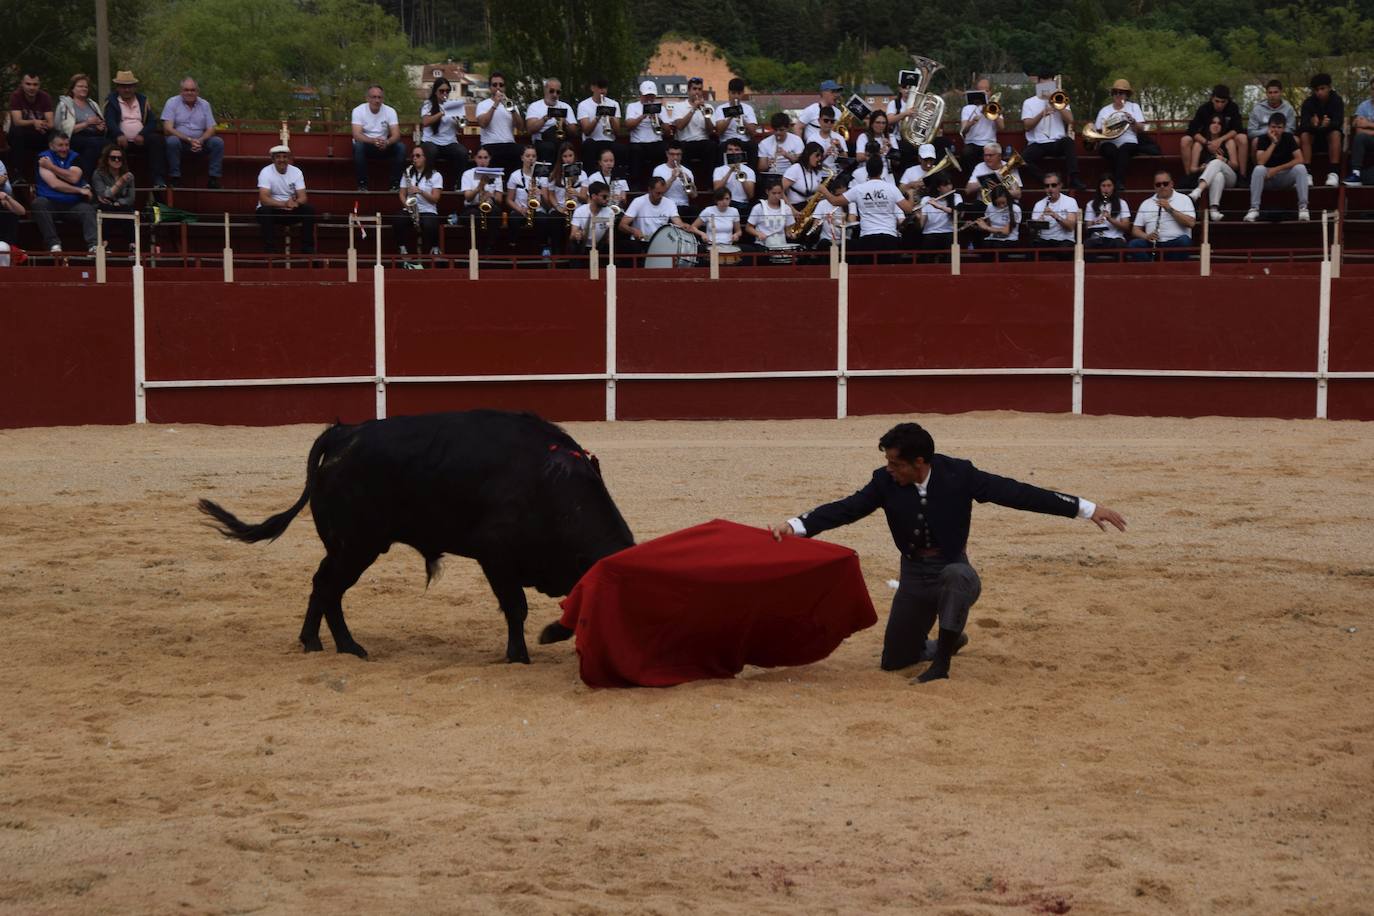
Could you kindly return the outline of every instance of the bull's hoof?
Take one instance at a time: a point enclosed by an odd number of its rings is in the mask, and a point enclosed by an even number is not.
[[[527,649],[523,646],[518,649],[508,649],[506,656],[508,663],[518,663],[527,665],[531,663],[530,657]]]
[[[541,645],[564,641],[570,638],[574,635],[574,631],[564,626],[560,622],[556,621],[546,626],[541,632],[538,641]]]
[[[310,639],[300,639],[305,653],[324,651],[322,643],[318,637]]]
[[[340,654],[352,654],[361,659],[368,659],[368,653],[360,644],[354,643],[344,645],[340,645],[336,646],[336,652]]]

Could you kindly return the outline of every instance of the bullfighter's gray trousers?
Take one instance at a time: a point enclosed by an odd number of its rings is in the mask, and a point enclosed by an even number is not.
[[[938,617],[940,629],[962,632],[967,622],[969,611],[981,593],[981,580],[965,557],[959,562],[945,564],[937,558],[912,559],[902,556],[899,586],[893,600],[885,632],[881,666],[885,670],[896,670],[930,658],[925,640]]]

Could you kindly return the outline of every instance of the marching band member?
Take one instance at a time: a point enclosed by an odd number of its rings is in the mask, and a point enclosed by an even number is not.
[[[933,187],[926,187],[926,196],[922,197],[916,217],[921,229],[920,248],[927,250],[948,250],[953,240],[953,221],[957,216],[957,207],[962,201],[961,194],[952,191],[952,176],[945,170],[936,174],[932,179]]]
[[[846,208],[852,201],[858,209],[860,234],[850,247],[860,251],[891,251],[901,247],[898,211],[909,215],[916,207],[891,181],[883,177],[885,163],[880,157],[870,157],[865,164],[867,179],[850,187],[840,195],[823,186],[823,197],[835,207]],[[884,263],[894,262],[897,255],[889,253],[878,259]]]
[[[823,251],[833,246],[839,246],[843,235],[848,232],[850,227],[859,223],[858,209],[856,203],[851,199],[847,205],[840,207],[827,200],[821,200],[814,209],[812,215],[821,225],[815,250]],[[838,194],[846,194],[849,186],[849,175],[836,176],[831,183],[833,190]]]
[[[1074,121],[1070,105],[1056,111],[1049,98],[1057,89],[1052,73],[1040,73],[1038,77],[1037,94],[1025,100],[1022,106],[1022,120],[1026,133],[1026,145],[1021,154],[1032,176],[1044,175],[1038,165],[1039,161],[1048,156],[1063,156],[1070,186],[1079,189],[1085,187],[1079,178],[1075,146],[1070,130]]]
[[[569,104],[561,99],[561,80],[551,78],[544,81],[544,96],[531,103],[526,110],[525,127],[535,145],[537,161],[553,162],[558,154],[558,145],[573,134],[574,124],[570,117],[571,111]],[[562,111],[564,116],[557,118],[549,116],[551,111]]]
[[[780,186],[784,193],[787,202],[794,207],[802,207],[816,191],[826,176],[822,163],[825,152],[819,143],[811,141],[804,146],[799,160],[787,169]]]
[[[753,198],[755,186],[755,174],[746,163],[741,162],[736,164],[724,164],[715,169],[713,175],[713,191],[725,187],[730,191],[732,200],[740,211],[741,219],[747,214],[749,201]],[[743,141],[733,138],[725,144],[725,152],[727,159],[731,154],[744,156]]]
[[[1002,147],[994,141],[983,148],[983,161],[974,167],[965,190],[970,198],[980,193],[983,185],[1001,182],[996,178],[1006,164],[1002,157]],[[1013,201],[1020,201],[1023,191],[1019,169],[1012,169],[1008,176],[1014,180],[1014,187],[1007,190]]]
[[[1094,123],[1096,130],[1103,131],[1107,123],[1119,124],[1123,119],[1128,125],[1126,129],[1117,139],[1098,141],[1098,151],[1116,178],[1116,184],[1124,187],[1131,160],[1139,148],[1138,130],[1144,130],[1144,115],[1139,105],[1130,99],[1132,87],[1126,79],[1116,79],[1111,90],[1112,101],[1099,111]]]
[[[899,189],[910,199],[917,199],[926,192],[925,175],[937,164],[936,151],[933,144],[924,144],[919,147],[918,155],[919,161],[904,171],[899,182]]]
[[[757,158],[757,139],[761,132],[756,112],[752,104],[741,100],[746,85],[743,79],[737,77],[731,79],[728,84],[729,97],[727,102],[715,108],[715,132],[720,141],[721,153],[724,153],[724,145],[731,140],[740,140],[742,150],[747,153],[749,162],[754,163]],[[738,116],[724,115],[723,111],[736,106],[742,110]]]
[[[577,208],[571,219],[569,236],[572,249],[579,253],[588,251],[593,248],[605,252],[608,247],[608,239],[612,216],[609,203],[610,190],[606,184],[596,180],[588,187],[588,201]]]
[[[466,219],[469,214],[477,214],[482,222],[486,222],[492,214],[500,214],[504,202],[503,179],[499,176],[478,175],[477,168],[492,168],[490,153],[485,147],[480,147],[473,158],[474,166],[464,173],[460,186],[464,202],[463,218]],[[489,204],[488,212],[484,215],[482,211],[484,203]],[[490,234],[486,243],[490,244]]]
[[[1042,247],[1072,247],[1075,243],[1075,229],[1079,216],[1079,208],[1075,199],[1062,193],[1062,180],[1059,173],[1049,170],[1043,177],[1046,196],[1037,201],[1032,210],[1032,220],[1048,222],[1047,228],[1040,230],[1038,245]]]
[[[713,193],[713,205],[702,210],[690,228],[704,243],[722,245],[737,245],[742,233],[740,212],[732,205],[732,195],[727,187],[719,187]]]
[[[823,109],[836,107],[839,93],[842,88],[834,79],[827,79],[820,84],[819,97],[818,101],[812,103],[800,112],[797,122],[792,125],[793,132],[806,142],[812,142],[820,131],[819,117]]]
[[[582,189],[579,185],[578,176],[581,170],[577,158],[576,151],[570,142],[565,141],[558,147],[554,167],[544,191],[547,210],[550,217],[546,223],[546,246],[542,254],[547,258],[552,251],[564,251],[566,235],[562,230],[562,223],[554,217],[564,217],[569,223],[577,204],[584,201]]]
[[[833,108],[822,109],[818,117],[819,129],[813,141],[819,144],[824,151],[824,163],[825,167],[832,170],[836,168],[836,161],[838,157],[847,156],[849,152],[848,139],[833,130],[838,118],[837,109]]]
[[[514,246],[521,234],[526,232],[543,234],[546,230],[542,222],[556,215],[544,209],[544,200],[549,182],[549,178],[535,178],[534,171],[537,159],[535,148],[528,145],[522,148],[520,168],[510,174],[506,184],[506,202],[511,212],[507,225],[507,235],[509,243]],[[532,199],[536,205],[533,215],[530,211]]]
[[[590,185],[595,182],[605,184],[609,190],[609,204],[621,210],[625,210],[629,190],[627,180],[614,177],[615,165],[615,155],[612,149],[606,148],[601,152],[595,172],[583,175],[580,183],[586,195],[590,196]]]
[[[443,175],[434,170],[422,146],[411,151],[411,164],[403,175],[398,195],[403,209],[391,217],[393,231],[398,241],[398,254],[409,255],[409,250],[405,242],[415,235],[416,253],[428,251],[430,255],[440,255],[438,241],[440,222],[437,206],[444,187]],[[415,198],[419,224],[418,229],[407,205],[408,198]]]
[[[494,72],[489,76],[490,97],[479,103],[476,108],[476,120],[480,128],[480,144],[489,151],[493,165],[501,167],[509,174],[520,167],[521,148],[515,139],[516,127],[524,123],[517,106],[505,95],[506,79],[502,73]]]
[[[452,163],[452,168],[445,166],[445,171],[457,180],[469,166],[468,154],[457,133],[464,106],[462,100],[451,100],[451,83],[442,76],[434,80],[429,97],[420,108],[421,139],[427,163],[436,166],[443,162]]]
[[[693,174],[683,163],[683,151],[680,141],[670,140],[667,145],[666,162],[655,167],[652,176],[664,178],[666,185],[666,195],[678,208],[684,220],[691,218],[692,197],[696,192],[695,180]]]
[[[770,120],[771,135],[764,138],[758,145],[758,170],[766,186],[772,183],[780,183],[784,174],[790,166],[798,161],[804,146],[803,141],[790,130],[791,120],[785,112],[777,112]]]
[[[1188,125],[1186,133],[1180,140],[1180,153],[1185,173],[1191,175],[1200,170],[1200,147],[1207,146],[1215,156],[1219,147],[1233,138],[1238,138],[1243,128],[1238,107],[1232,99],[1229,87],[1218,83],[1213,89],[1209,100],[1201,105]],[[1221,115],[1225,132],[1218,138],[1209,141],[1207,129],[1213,115]],[[1244,144],[1240,143],[1240,160],[1237,164],[1243,170],[1246,152]],[[1276,94],[1281,98],[1281,92]]]
[[[665,197],[666,183],[661,177],[653,177],[650,182],[647,193],[636,198],[625,211],[618,224],[619,230],[630,237],[625,246],[627,254],[641,253],[647,249],[647,241],[664,225],[674,225],[683,229],[688,228],[680,218],[677,207]]]
[[[960,117],[963,145],[959,158],[962,170],[967,172],[975,168],[980,161],[986,146],[998,143],[997,133],[1005,129],[1005,115],[1001,113],[994,119],[986,117],[984,113],[984,106],[991,101],[991,83],[986,77],[976,81],[974,91],[984,93],[984,104],[967,104],[962,108]]]
[[[688,100],[672,105],[673,128],[678,141],[682,144],[684,162],[695,172],[712,168],[717,157],[717,148],[710,138],[715,130],[715,122],[706,115],[708,102],[701,77],[692,77],[688,83]]]
[[[1020,245],[1019,230],[1022,219],[1022,211],[1018,204],[1011,196],[1007,188],[999,185],[990,192],[990,202],[986,205],[983,217],[975,220],[975,226],[985,234],[977,243],[980,248],[996,249],[1016,247]]]
[[[1155,195],[1142,202],[1133,224],[1133,237],[1127,245],[1133,249],[1177,247],[1191,246],[1191,231],[1195,221],[1195,211],[1191,200],[1185,195],[1176,192],[1169,172],[1160,169],[1154,176]],[[1165,254],[1165,260],[1182,260],[1188,257],[1186,253]],[[1142,253],[1132,259],[1139,260],[1148,259],[1151,255]]]
[[[1131,229],[1131,212],[1128,204],[1120,197],[1117,180],[1113,175],[1105,174],[1099,179],[1098,194],[1084,206],[1084,246],[1091,248],[1122,248],[1126,246],[1126,235]]]
[[[1225,125],[1221,115],[1213,114],[1205,135],[1207,141],[1199,146],[1203,170],[1197,186],[1188,196],[1196,203],[1200,202],[1203,194],[1209,194],[1210,219],[1217,222],[1224,218],[1219,206],[1224,189],[1235,187],[1238,181],[1238,173],[1235,165],[1239,159],[1239,150],[1243,143],[1240,138],[1234,137],[1224,142],[1218,142],[1225,131]],[[1218,150],[1214,155],[1212,148]]]
[[[602,151],[613,148],[620,129],[621,110],[619,103],[607,96],[608,81],[604,78],[595,78],[590,83],[591,95],[578,104],[577,117],[583,137],[582,148],[582,159],[585,172],[594,172]],[[598,109],[611,109],[607,114],[599,114]]]
[[[766,198],[754,205],[745,224],[745,231],[754,241],[756,249],[766,249],[770,248],[769,239],[773,239],[774,243],[787,244],[786,229],[796,223],[796,212],[785,202],[782,185],[775,185],[769,188]]]
[[[667,123],[661,110],[657,113],[645,114],[645,106],[662,105],[657,101],[656,86],[654,80],[645,80],[639,85],[640,97],[626,106],[624,125],[629,132],[629,152],[630,180],[639,187],[649,176],[655,167],[665,161]]]
[[[870,144],[878,145],[877,155],[884,161],[883,178],[892,181],[890,163],[893,151],[897,145],[896,140],[890,132],[888,116],[883,111],[875,110],[869,115],[867,131],[859,135],[854,144],[855,157],[862,167],[868,157]]]

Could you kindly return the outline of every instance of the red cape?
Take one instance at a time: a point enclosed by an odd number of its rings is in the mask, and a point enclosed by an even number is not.
[[[846,637],[877,622],[855,551],[826,542],[793,537],[777,543],[767,530],[716,519],[645,543],[601,559],[562,602],[561,624],[575,631],[582,680],[590,686],[669,686],[697,679],[734,677],[747,664],[765,667],[808,664],[827,657]]]

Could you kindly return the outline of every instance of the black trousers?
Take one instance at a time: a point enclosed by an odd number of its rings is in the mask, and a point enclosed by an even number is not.
[[[520,158],[524,147],[518,143],[511,143],[504,143],[484,144],[490,154],[493,167],[501,167],[505,172],[505,177],[508,178],[511,173],[521,168]]]
[[[461,183],[461,176],[470,166],[470,158],[462,142],[441,146],[428,141],[421,144],[429,165],[445,177],[445,183],[456,190]]]
[[[19,220],[17,216],[6,208],[0,208],[0,241],[13,245],[17,244]]]
[[[698,188],[710,188],[711,180],[715,167],[723,162],[716,141],[710,139],[683,143],[683,163],[693,171]]]
[[[438,245],[440,218],[437,214],[420,213],[419,245],[415,244],[415,227],[409,213],[402,212],[391,215],[391,224],[398,245],[407,245],[415,254],[425,254]]]
[[[609,149],[616,153],[617,165],[621,164],[621,151],[616,143],[612,141],[589,141],[582,142],[581,153],[584,172],[588,174],[596,174],[599,170],[599,160],[603,151]]]
[[[938,618],[940,630],[964,631],[969,611],[981,594],[981,580],[965,556],[960,562],[944,564],[938,558],[914,559],[902,556],[898,591],[894,596],[885,632],[881,666],[885,670],[896,670],[919,662],[927,655],[926,638]]]
[[[315,250],[313,227],[315,212],[311,206],[307,204],[298,206],[294,210],[260,207],[256,213],[263,240],[264,251],[270,254],[277,252],[278,227],[298,222],[302,228],[302,252],[312,254]]]
[[[1116,144],[1105,143],[1099,143],[1099,153],[1106,162],[1108,168],[1116,179],[1118,193],[1125,188],[1126,176],[1129,171],[1131,159],[1140,151],[1136,143]]]
[[[877,263],[884,264],[899,263],[902,256],[894,251],[907,247],[899,236],[876,234],[865,236],[856,236],[847,245],[848,259],[850,263],[867,264]],[[867,255],[863,252],[887,251],[882,255]]]
[[[1058,156],[1064,158],[1064,181],[1067,185],[1079,177],[1075,146],[1071,139],[1064,137],[1055,142],[1028,144],[1021,153],[1026,167],[1032,178],[1037,181],[1041,180],[1047,170],[1040,167],[1039,162],[1047,157]]]
[[[648,188],[648,180],[656,166],[666,161],[666,141],[654,142],[630,142],[629,147],[629,179],[632,190],[642,190]]]

